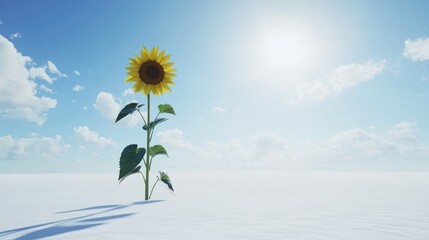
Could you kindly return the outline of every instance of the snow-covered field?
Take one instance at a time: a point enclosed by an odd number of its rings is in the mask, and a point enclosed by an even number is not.
[[[207,172],[169,172],[176,191],[173,197],[162,184],[154,192],[152,201],[147,202],[143,201],[143,185],[140,175],[131,176],[118,186],[115,174],[72,174],[18,175],[6,174],[0,175],[0,239],[197,239],[382,239],[429,239],[429,173],[385,173],[381,172],[359,173],[265,172],[250,171],[234,172],[223,171]]]

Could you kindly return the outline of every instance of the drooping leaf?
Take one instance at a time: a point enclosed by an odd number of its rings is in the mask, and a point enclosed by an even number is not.
[[[170,190],[174,192],[174,190],[171,182],[169,176],[165,173],[161,171],[159,172],[160,176],[160,180],[167,185]]]
[[[128,175],[133,172],[143,159],[145,152],[146,154],[146,149],[142,148],[137,148],[139,147],[135,144],[131,144],[123,149],[120,159],[120,168],[118,180],[120,180]]]
[[[141,166],[139,166],[137,167],[125,176],[120,179],[119,183],[120,183],[124,180],[129,176],[136,173],[140,172]]]
[[[167,151],[165,149],[162,145],[155,145],[151,147],[150,147],[148,152],[149,156],[152,156],[153,157],[157,155],[166,155],[168,157]]]
[[[169,119],[165,118],[157,118],[157,119],[149,124],[150,126],[150,128],[151,130],[155,128],[155,126],[159,124],[160,123],[164,122],[165,121]],[[147,125],[145,125],[144,124],[143,129],[147,131]]]
[[[175,115],[175,112],[173,108],[170,104],[161,104],[159,105],[158,106],[159,112],[162,113],[167,113]]]
[[[133,103],[129,103],[121,110],[116,119],[115,123],[122,119],[128,115],[130,115],[135,111],[142,106],[143,106],[143,104]]]

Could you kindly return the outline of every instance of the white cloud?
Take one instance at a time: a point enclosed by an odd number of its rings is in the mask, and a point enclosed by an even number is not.
[[[50,61],[47,62],[49,71],[53,74],[55,74],[61,77],[67,77],[67,75],[60,72],[54,63]]]
[[[59,157],[62,154],[70,149],[70,145],[64,143],[61,136],[57,134],[54,138],[42,136],[34,133],[27,138],[14,138],[10,135],[2,136],[0,138],[0,149],[3,149],[0,152],[0,160],[10,160],[19,159],[30,158],[34,160],[40,160],[40,158],[47,159]]]
[[[197,149],[189,142],[184,140],[183,137],[183,131],[179,129],[171,129],[173,130],[168,130],[159,132],[157,135],[159,139],[162,144],[167,144],[176,148],[189,150],[194,151]]]
[[[429,60],[429,38],[417,38],[419,39],[415,40],[408,39],[404,42],[405,46],[403,51],[403,55],[413,61],[424,61]]]
[[[0,34],[0,117],[4,118],[21,119],[34,122],[40,125],[46,120],[48,109],[55,108],[57,101],[54,99],[42,96],[36,96],[36,88],[37,84],[31,80],[31,74],[27,66],[32,63],[32,59],[19,53],[12,43],[2,36]]]
[[[313,156],[323,158],[327,164],[333,165],[337,163],[350,163],[356,166],[364,164],[370,164],[384,163],[388,168],[389,162],[402,161],[408,161],[402,163],[409,164],[414,160],[420,160],[429,157],[429,147],[428,143],[423,142],[418,139],[416,135],[416,122],[402,122],[397,124],[385,133],[377,133],[373,131],[359,128],[349,130],[336,134],[317,145],[318,151],[314,151]]]
[[[96,132],[92,131],[86,126],[81,126],[73,128],[73,129],[75,133],[83,142],[87,143],[91,143],[96,145],[101,148],[112,147],[116,146],[116,143],[110,138],[102,137]]]
[[[46,72],[46,67],[32,67],[29,69],[30,77],[31,79],[35,80],[36,78],[44,80],[49,83],[52,84],[54,79],[56,78],[51,78]]]
[[[124,90],[122,94],[123,96],[132,95],[134,94],[134,90],[130,88],[129,88],[125,90]]]
[[[226,110],[224,108],[220,107],[213,107],[212,110],[213,113],[220,113],[221,114],[226,113]]]
[[[39,87],[41,90],[52,94],[53,92],[53,90],[49,88],[44,85],[40,85],[40,87]]]
[[[84,89],[85,88],[79,85],[75,85],[73,88],[73,91],[78,92]]]
[[[416,133],[416,122],[402,122],[397,124],[385,132],[377,132],[373,129],[356,128],[337,133],[323,140],[316,142],[304,144],[300,147],[293,146],[293,149],[302,149],[294,153],[295,159],[301,159],[314,166],[332,169],[393,169],[398,161],[403,163],[402,167],[407,166],[412,166],[412,161],[420,161],[425,158],[429,157],[429,144],[418,140]]]
[[[93,106],[105,117],[111,122],[115,122],[116,119],[119,113],[122,108],[116,101],[115,97],[111,94],[106,92],[100,92],[97,96],[95,103]],[[119,121],[118,124],[125,125],[129,127],[133,127],[134,126],[141,121],[141,116],[137,113],[133,113],[133,114],[126,117]],[[146,113],[142,112],[143,115],[146,119]]]
[[[16,32],[17,33],[10,34],[10,39],[14,40],[15,39],[23,37],[22,36],[20,33]]]
[[[73,73],[78,76],[80,76],[81,75],[79,71],[75,70],[74,69]]]
[[[387,135],[390,137],[394,138],[395,140],[411,142],[417,142],[417,139],[415,135],[417,130],[416,131],[417,122],[413,121],[405,121],[407,122],[402,122],[395,125],[391,130],[387,131]]]
[[[320,101],[331,95],[337,95],[344,91],[357,85],[362,82],[370,80],[383,71],[385,67],[385,60],[376,62],[372,60],[368,60],[366,64],[358,64],[354,63],[349,65],[343,65],[336,68],[329,79],[323,79],[300,85],[297,87],[298,91],[298,95],[296,99],[290,102],[293,105],[305,100],[316,101]]]
[[[340,132],[319,141],[292,141],[274,133],[259,133],[252,137],[239,140],[233,139],[224,143],[207,142],[200,148],[183,138],[183,131],[176,129],[160,132],[158,135],[159,141],[169,149],[176,149],[184,152],[185,159],[192,160],[192,164],[199,164],[205,167],[214,167],[227,168],[231,167],[246,168],[269,168],[276,169],[280,168],[291,169],[338,169],[342,170],[397,169],[402,166],[413,166],[413,162],[424,161],[429,157],[429,143],[417,139],[417,122],[400,122],[385,132],[377,133],[374,128],[367,129],[357,128]]]

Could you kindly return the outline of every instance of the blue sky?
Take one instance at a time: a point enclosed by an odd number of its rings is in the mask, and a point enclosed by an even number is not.
[[[171,54],[178,74],[172,92],[153,99],[154,104],[171,103],[178,114],[158,127],[154,141],[167,147],[170,158],[159,159],[155,166],[160,169],[247,169],[403,171],[429,170],[429,18],[427,1],[376,1],[174,1],[18,1],[0,1],[0,173],[36,172],[117,172],[120,153],[127,144],[136,143],[144,146],[145,135],[135,115],[119,124],[113,124],[118,108],[132,101],[145,102],[145,97],[140,94],[129,94],[130,84],[124,81],[129,58],[138,53],[142,46],[159,46]]]

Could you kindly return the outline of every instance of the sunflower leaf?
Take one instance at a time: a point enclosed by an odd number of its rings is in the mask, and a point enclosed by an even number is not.
[[[127,177],[136,173],[139,173],[141,168],[141,166],[139,166],[137,167],[129,173],[120,179],[119,183],[120,183],[127,178]]]
[[[139,109],[144,104],[133,103],[129,103],[120,111],[116,119],[115,123],[122,119],[128,115],[130,115],[135,111]]]
[[[120,168],[118,180],[122,181],[120,180],[135,172],[138,166],[142,160],[146,152],[146,148],[138,148],[137,144],[131,144],[124,148],[121,154],[120,160],[119,164]],[[137,172],[140,170],[139,168]]]
[[[174,192],[174,190],[170,179],[168,175],[165,173],[161,171],[159,171],[160,176],[160,180],[167,185],[170,190]]]
[[[164,147],[161,145],[155,145],[151,147],[150,147],[148,152],[149,156],[152,156],[153,157],[157,155],[166,155],[168,158],[168,154]]]
[[[160,123],[164,122],[165,121],[169,119],[166,118],[157,118],[157,119],[149,124],[150,128],[150,130],[153,130],[157,124],[158,125]],[[148,128],[146,124],[145,126],[144,124],[143,129],[147,131]]]
[[[159,112],[162,113],[167,113],[171,114],[176,115],[174,110],[172,106],[169,104],[162,104],[158,105]]]

